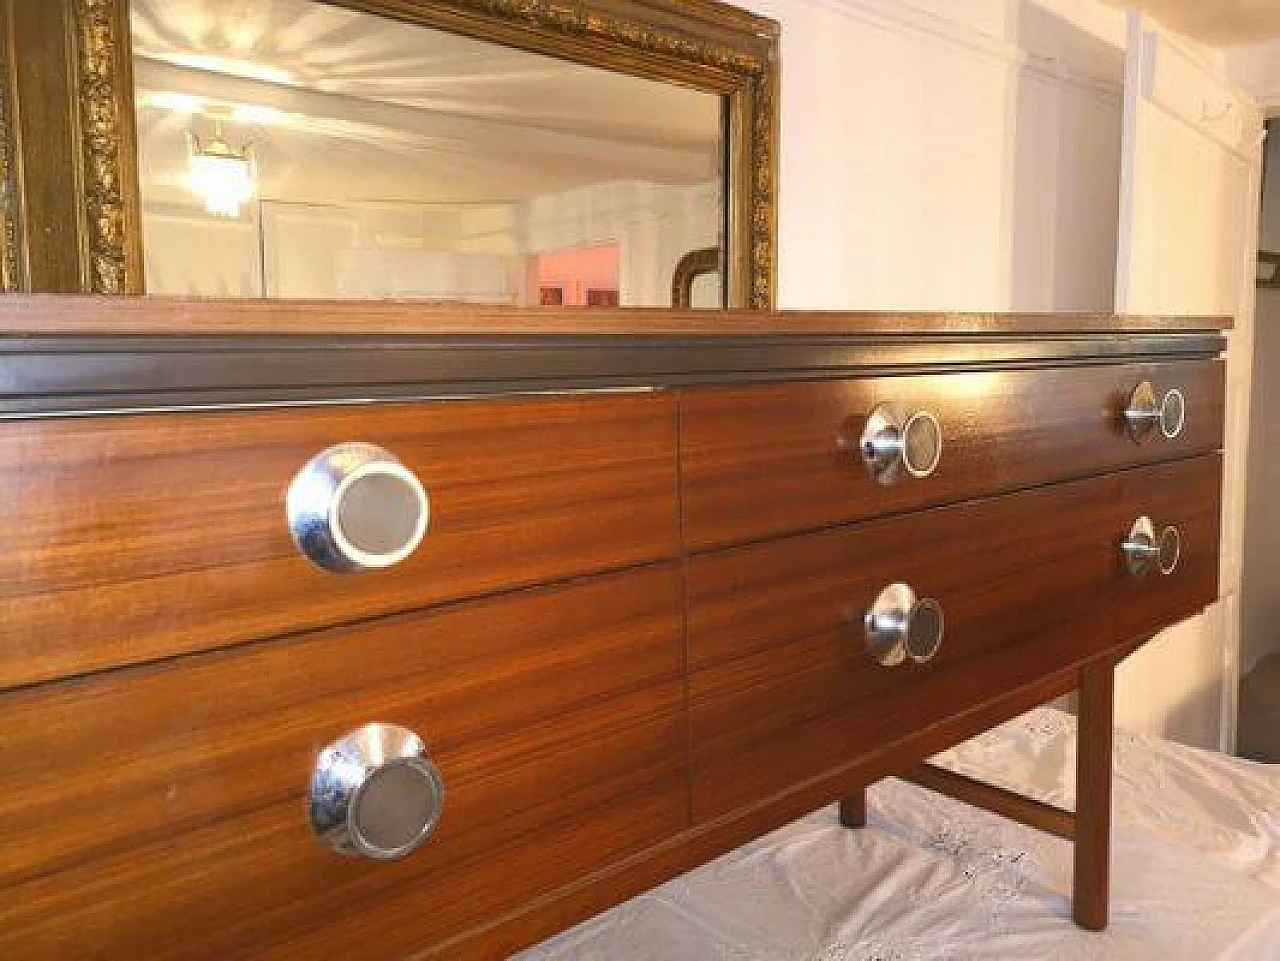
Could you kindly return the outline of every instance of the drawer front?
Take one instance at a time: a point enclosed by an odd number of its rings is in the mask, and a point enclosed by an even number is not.
[[[711,817],[777,792],[892,744],[938,721],[1188,616],[1212,602],[1217,590],[1221,458],[1208,456],[694,557],[688,571],[692,790],[695,820]],[[885,668],[868,654],[864,617],[884,587],[900,581],[939,603],[946,623],[941,647],[934,660]],[[1157,529],[1176,524],[1182,535],[1182,555],[1173,574],[1129,575],[1120,546],[1140,515],[1149,515]]]
[[[0,687],[189,652],[669,557],[678,551],[675,462],[675,401],[670,396],[650,395],[435,403],[354,408],[137,416],[0,423]],[[285,495],[298,471],[320,451],[349,441],[375,444],[394,454],[421,482],[430,500],[430,523],[418,549],[396,567],[345,574],[329,573],[304,558],[291,539]]]
[[[662,840],[687,825],[681,586],[678,565],[671,564],[424,613],[405,614],[350,627],[0,695],[6,762],[0,769],[0,956],[30,960],[326,957],[337,931],[368,930],[370,937],[341,956],[389,961],[391,944],[423,948]],[[334,853],[319,843],[308,824],[307,789],[318,748],[368,722],[395,723],[421,734],[444,779],[443,817],[423,847],[399,861],[378,861]]]
[[[690,391],[681,400],[681,477],[686,543],[697,549],[809,529],[1216,450],[1222,445],[1224,383],[1222,362],[1208,360],[1146,365],[1116,365],[1057,370],[988,372],[875,378]],[[888,486],[875,480],[866,468],[858,446],[866,420],[880,404],[896,405],[901,415],[931,411],[941,428],[942,454],[932,475],[918,478],[903,474]],[[1156,428],[1141,443],[1133,441],[1122,414],[1136,385],[1151,381],[1160,400],[1169,389],[1179,389],[1185,400],[1185,423],[1179,436],[1168,440]]]

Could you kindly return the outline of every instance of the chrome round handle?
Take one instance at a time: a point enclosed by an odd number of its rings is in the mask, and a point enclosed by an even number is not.
[[[894,483],[903,471],[913,478],[926,478],[935,471],[942,455],[943,437],[940,423],[934,414],[924,409],[904,417],[890,404],[881,404],[874,409],[865,422],[859,443],[860,452],[869,474],[879,483],[886,485]]]
[[[944,634],[945,622],[941,607],[936,600],[929,598],[918,598],[912,588],[902,583],[894,583],[882,590],[872,607],[865,615],[864,626],[867,650],[870,656],[882,665],[892,667],[900,665],[909,659],[916,663],[925,663],[933,659],[940,649]]]
[[[1186,404],[1184,394],[1178,389],[1169,389],[1158,399],[1153,385],[1148,381],[1142,381],[1134,390],[1124,411],[1124,417],[1131,437],[1136,441],[1140,441],[1152,433],[1157,427],[1162,435],[1168,439],[1178,438],[1184,429],[1186,416]]]
[[[442,777],[428,755],[423,740],[410,730],[393,725],[373,722],[326,746],[317,757],[310,785],[309,812],[311,827],[320,841],[339,853],[385,860],[401,858],[418,848],[434,830],[442,812],[444,789]]]
[[[1185,398],[1182,392],[1176,388],[1168,390],[1163,396],[1160,407],[1159,427],[1164,437],[1168,439],[1174,439],[1181,435],[1185,425],[1186,415],[1186,405]]]
[[[1163,528],[1158,535],[1150,518],[1143,515],[1134,522],[1127,537],[1121,544],[1128,572],[1133,576],[1142,577],[1154,569],[1165,575],[1172,574],[1178,567],[1182,551],[1181,533],[1177,527],[1171,525]]]
[[[352,442],[330,447],[309,461],[293,479],[286,494],[286,512],[290,532],[299,550],[317,566],[334,573],[349,573],[390,567],[409,557],[422,541],[429,523],[430,509],[429,496],[418,479],[394,455],[376,445]]]

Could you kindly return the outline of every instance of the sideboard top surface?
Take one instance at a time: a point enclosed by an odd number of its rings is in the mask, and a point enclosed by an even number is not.
[[[30,294],[5,296],[0,303],[0,334],[264,335],[402,335],[406,336],[573,335],[645,336],[859,335],[1155,333],[1228,330],[1233,322],[1225,316],[1123,316],[1099,313],[950,313],[946,312],[686,310],[625,308],[611,309],[556,309],[427,304],[411,302],[236,300],[157,297],[120,297]]]
[[[1231,320],[1225,317],[1167,317],[1079,314],[686,311],[664,310],[551,310],[385,302],[216,300],[68,295],[10,295],[0,299],[0,418],[209,408],[350,403],[597,390],[655,390],[688,386],[931,372],[1206,358],[1220,355]]]

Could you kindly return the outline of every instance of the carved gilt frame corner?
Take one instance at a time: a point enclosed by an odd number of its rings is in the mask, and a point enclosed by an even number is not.
[[[82,271],[87,292],[105,294],[141,293],[143,289],[142,246],[131,51],[127,0],[74,0],[74,71],[79,116],[73,118],[79,137],[80,208],[83,212],[82,239],[83,258]]]
[[[0,201],[0,290],[121,294],[141,292],[143,283],[131,59],[127,0],[0,0]]]
[[[717,247],[692,250],[679,260],[673,272],[671,304],[675,309],[688,309],[692,308],[693,286],[699,276],[721,272],[721,250]]]
[[[711,0],[322,0],[336,5],[433,27],[646,78],[674,82],[722,96],[726,104],[727,297],[729,306],[769,309],[775,304],[779,29],[775,22]],[[76,144],[80,275],[85,290],[98,293],[142,292],[142,254],[128,0],[64,0],[73,7],[73,101],[79,105],[71,122]],[[10,142],[3,121],[5,101],[0,102],[0,162]]]
[[[20,211],[20,180],[14,116],[16,87],[14,42],[11,4],[6,2],[0,5],[0,292],[18,291],[24,288],[24,270],[21,256],[22,234]]]

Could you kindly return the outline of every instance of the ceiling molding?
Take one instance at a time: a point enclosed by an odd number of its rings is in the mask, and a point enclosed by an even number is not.
[[[1147,16],[1135,11],[1133,23],[1143,56],[1139,91],[1144,100],[1249,166],[1255,162],[1262,134],[1262,119],[1252,96],[1216,65],[1200,56],[1200,51],[1177,35],[1155,26]]]
[[[1221,49],[1233,45],[1280,40],[1280,8],[1271,0],[1101,0],[1106,4],[1119,8],[1137,8],[1155,17],[1171,29],[1196,42]]]
[[[1234,46],[1227,51],[1227,67],[1234,83],[1252,95],[1260,108],[1274,115],[1280,108],[1280,39],[1258,44],[1246,44]]]
[[[1045,80],[1062,83],[1102,97],[1118,104],[1123,91],[1122,72],[1123,50],[1117,48],[1117,69],[1114,77],[1100,75],[1096,66],[1058,50],[1034,50],[1009,42],[956,20],[940,16],[904,0],[790,0],[799,4],[825,9],[849,17],[874,28],[894,34],[909,33],[946,44],[993,63],[1014,67]]]

